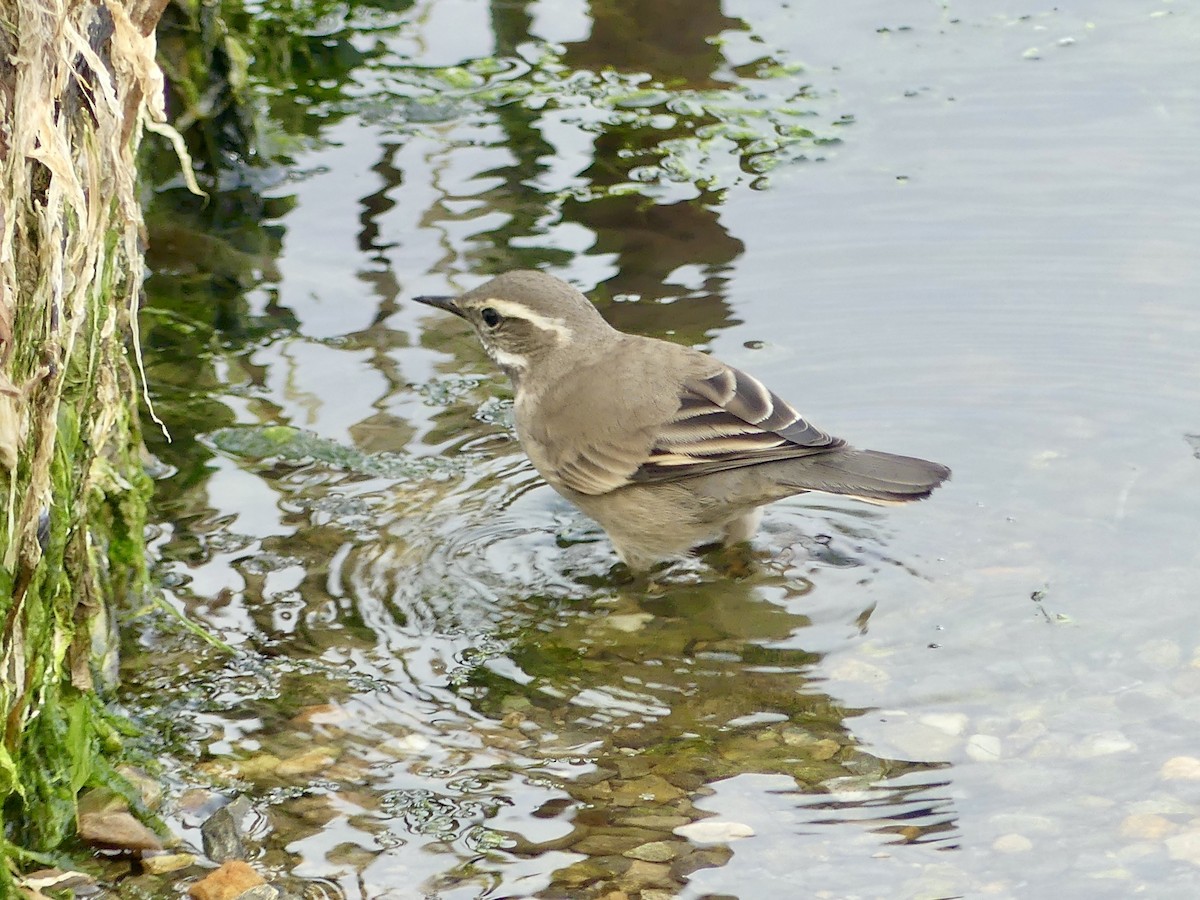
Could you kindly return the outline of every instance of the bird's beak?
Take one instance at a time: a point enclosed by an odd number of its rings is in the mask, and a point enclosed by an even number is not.
[[[418,296],[413,298],[416,302],[442,310],[456,315],[465,318],[464,311],[457,305],[457,297],[451,296]]]

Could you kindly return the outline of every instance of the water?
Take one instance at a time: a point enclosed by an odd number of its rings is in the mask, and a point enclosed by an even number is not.
[[[749,2],[679,6],[663,0],[590,12],[583,4],[418,4],[397,13],[354,11],[329,39],[362,55],[349,80],[305,112],[315,137],[280,183],[260,192],[267,222],[225,220],[240,257],[184,249],[151,279],[145,324],[152,391],[175,441],[151,443],[173,472],[160,482],[154,550],[167,599],[241,653],[206,646],[159,613],[140,617],[125,658],[126,700],[154,730],[175,791],[168,817],[189,841],[202,817],[187,787],[253,799],[255,865],[318,897],[794,896],[867,897],[1196,895],[1200,860],[1200,639],[1200,465],[1193,436],[1200,433],[1200,81],[1193,75],[1200,21],[1193,3],[1092,3],[1086,16],[1050,7],[1015,16],[987,2],[914,6]],[[536,479],[510,431],[507,388],[462,324],[412,303],[411,296],[470,288],[497,270],[540,265],[588,290],[617,327],[697,345],[759,376],[821,426],[858,444],[945,461],[955,477],[926,504],[882,511],[835,499],[793,498],[770,508],[748,572],[703,559],[675,566],[652,592],[621,579],[603,534]],[[486,91],[537,75],[548,94],[499,99]],[[658,94],[638,73],[679,80]]]

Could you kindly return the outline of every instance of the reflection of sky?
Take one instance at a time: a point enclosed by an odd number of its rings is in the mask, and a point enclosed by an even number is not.
[[[278,299],[302,324],[251,353],[266,374],[254,398],[226,399],[243,423],[278,420],[348,445],[381,413],[413,428],[409,452],[467,456],[467,474],[438,487],[326,473],[287,486],[222,459],[205,483],[210,505],[236,517],[229,528],[331,565],[322,583],[306,587],[327,619],[306,638],[387,688],[347,700],[362,724],[354,739],[368,746],[371,728],[417,731],[429,744],[413,767],[521,770],[538,751],[462,745],[496,723],[474,703],[487,689],[445,687],[484,635],[531,633],[598,654],[594,669],[556,679],[497,662],[485,669],[560,690],[578,714],[563,730],[603,743],[614,721],[668,729],[688,682],[733,694],[748,673],[737,653],[747,645],[809,656],[778,667],[787,691],[817,691],[861,713],[843,722],[865,756],[952,765],[917,777],[954,823],[960,854],[889,844],[858,813],[830,813],[822,825],[787,777],[749,772],[721,782],[703,808],[754,827],[726,866],[696,875],[696,895],[782,880],[802,860],[839,891],[838,868],[872,859],[853,881],[866,896],[902,882],[914,895],[931,883],[969,894],[1025,876],[1051,889],[1122,863],[1126,885],[1189,877],[1157,842],[1130,843],[1117,828],[1134,811],[1162,813],[1185,835],[1200,809],[1159,771],[1166,758],[1194,754],[1200,466],[1182,435],[1200,432],[1200,189],[1196,89],[1177,74],[1193,68],[1197,20],[1177,4],[1166,18],[1111,1],[1093,5],[1090,22],[1063,11],[1014,20],[981,8],[738,1],[721,8],[752,27],[729,38],[723,71],[753,59],[753,47],[808,66],[800,78],[820,85],[821,122],[855,116],[829,160],[777,168],[766,191],[742,183],[699,204],[566,197],[590,182],[598,138],[577,108],[514,117],[533,134],[508,147],[510,119],[484,107],[401,131],[386,119],[343,119],[299,165],[311,174],[291,184]],[[821,425],[856,442],[944,460],[955,479],[928,504],[876,513],[800,498],[773,507],[758,546],[789,560],[782,581],[810,578],[814,589],[797,596],[776,579],[717,589],[704,573],[658,606],[590,588],[612,559],[592,528],[531,476],[504,428],[479,410],[506,390],[460,324],[413,307],[410,296],[469,288],[522,255],[597,291],[604,312],[625,328],[707,344],[724,359],[755,372]],[[496,42],[477,3],[422,3],[388,42],[393,57],[439,67],[494,53]],[[215,627],[244,628],[261,602],[245,584],[238,551],[186,565],[194,597],[244,591],[235,604],[200,604]],[[306,531],[278,510],[282,496],[305,492],[369,500],[372,520],[353,538],[334,517]],[[517,799],[491,823],[544,841],[562,832],[531,813],[552,789],[510,778],[491,793]],[[529,8],[537,38],[576,44],[591,36],[585,5],[546,1]],[[603,658],[605,615],[635,616],[654,611],[636,652]],[[427,853],[418,872],[398,850],[375,863],[377,881],[442,872],[440,857]],[[423,786],[453,794],[438,779],[388,762],[380,791]],[[441,401],[420,390],[463,370],[488,376]],[[512,885],[565,860],[506,860]],[[1011,834],[1031,841],[1013,865],[992,848]],[[700,664],[683,650],[689,638],[718,645]],[[334,826],[293,851],[321,857]],[[919,880],[936,853],[944,880]],[[379,829],[422,842],[389,819]],[[816,534],[834,536],[826,559]],[[508,643],[487,650],[508,663]]]

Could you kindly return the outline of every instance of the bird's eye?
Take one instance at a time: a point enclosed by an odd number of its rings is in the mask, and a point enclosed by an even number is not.
[[[485,307],[481,310],[480,315],[484,323],[490,328],[494,328],[499,325],[502,317],[494,308],[489,307]]]

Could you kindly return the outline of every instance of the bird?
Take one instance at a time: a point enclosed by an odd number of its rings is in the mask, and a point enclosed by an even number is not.
[[[885,505],[924,499],[951,475],[949,467],[923,459],[857,448],[817,427],[755,377],[694,348],[614,329],[580,290],[539,270],[513,270],[457,296],[417,296],[416,302],[457,315],[471,324],[490,359],[509,377],[514,389],[513,417],[518,440],[536,471],[555,490],[603,527],[619,558],[636,574],[715,542],[728,547],[752,539],[766,504],[804,492],[824,492]]]

